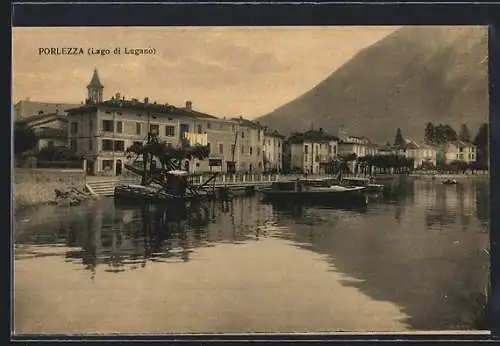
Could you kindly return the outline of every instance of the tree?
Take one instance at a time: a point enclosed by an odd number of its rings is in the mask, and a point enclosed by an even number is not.
[[[430,122],[428,122],[425,128],[425,132],[424,137],[425,143],[430,144],[436,143],[435,142],[435,130],[434,125]]]
[[[460,133],[459,135],[459,139],[464,142],[468,142],[467,143],[471,141],[470,134],[469,130],[466,124],[462,124],[461,127]]]
[[[36,148],[38,140],[36,135],[32,129],[22,124],[16,123],[14,129],[14,155],[19,156],[28,151],[33,150]]]
[[[476,161],[483,167],[487,167],[489,160],[489,153],[488,149],[489,139],[489,129],[487,123],[483,123],[480,127],[474,139],[473,143],[477,148],[477,156]]]
[[[405,145],[405,142],[400,128],[397,128],[397,129],[394,142],[394,146],[397,147],[401,148],[402,147]]]
[[[457,134],[453,128],[449,125],[445,125],[444,128],[444,134],[445,142],[452,142],[457,140],[458,138]]]

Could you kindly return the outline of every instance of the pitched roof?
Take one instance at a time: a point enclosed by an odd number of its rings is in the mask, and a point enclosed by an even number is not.
[[[147,111],[159,114],[172,114],[190,117],[212,118],[214,119],[218,118],[212,115],[196,111],[167,104],[161,104],[145,102],[142,102],[136,99],[127,100],[119,99],[111,99],[95,104],[86,104],[76,108],[65,109],[69,113],[73,113],[100,108],[117,109],[127,109],[132,110]]]
[[[19,120],[16,120],[17,123],[27,124],[41,120],[50,119],[52,118],[67,122],[68,120],[66,116],[64,115],[59,114],[55,113],[51,113],[47,114],[39,114],[26,117]]]
[[[264,130],[264,135],[267,136],[274,137],[285,138],[285,136],[281,134],[276,130],[273,130],[266,127]]]
[[[290,136],[289,140],[293,143],[298,143],[306,141],[323,141],[338,140],[338,138],[332,135],[328,134],[322,130],[316,130],[312,129],[302,133],[295,133]]]
[[[238,118],[232,118],[231,120],[235,121],[239,121],[241,125],[249,127],[256,129],[264,128],[264,126],[250,120],[240,117]]]

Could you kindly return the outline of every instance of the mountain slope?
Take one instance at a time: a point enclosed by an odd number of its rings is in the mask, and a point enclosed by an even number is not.
[[[307,93],[257,120],[288,135],[292,131],[300,131],[310,128],[312,122],[316,128],[321,127],[333,134],[337,134],[341,126],[350,134],[366,136],[377,142],[393,141],[397,127],[402,128],[403,136],[419,140],[423,138],[425,124],[429,121],[436,123],[448,123],[458,132],[462,123],[467,123],[473,136],[481,123],[487,121],[488,115],[487,29],[480,27],[405,27],[363,50]]]

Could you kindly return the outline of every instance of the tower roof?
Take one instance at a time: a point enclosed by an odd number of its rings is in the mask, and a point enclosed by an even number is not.
[[[88,86],[89,87],[103,87],[103,86],[100,81],[98,74],[97,69],[94,69],[93,75],[91,80]]]

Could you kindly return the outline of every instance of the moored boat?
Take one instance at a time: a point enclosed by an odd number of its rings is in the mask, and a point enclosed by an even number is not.
[[[379,193],[383,192],[384,188],[384,185],[374,183],[374,179],[372,178],[360,177],[343,177],[341,180],[341,184],[342,186],[351,187],[365,187],[367,192],[374,193]]]
[[[356,206],[366,206],[368,202],[366,194],[366,187],[349,187],[337,185],[323,186],[312,186],[304,183],[304,181],[294,181],[290,182],[279,182],[273,183],[270,189],[262,191],[265,201],[285,201],[283,200],[293,201],[299,204],[315,204],[337,206],[341,207]]]

